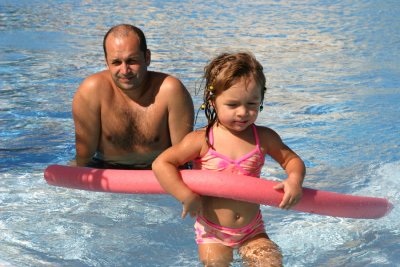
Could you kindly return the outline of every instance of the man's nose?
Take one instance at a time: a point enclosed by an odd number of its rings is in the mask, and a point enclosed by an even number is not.
[[[129,65],[124,62],[122,62],[122,64],[120,66],[120,72],[123,74],[127,74],[129,71]]]

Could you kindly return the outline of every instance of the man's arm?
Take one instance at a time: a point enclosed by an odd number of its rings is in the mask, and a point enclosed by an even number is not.
[[[193,130],[194,118],[194,109],[192,99],[188,91],[180,81],[173,77],[168,77],[170,92],[168,93],[169,97],[168,104],[168,121],[170,136],[171,141],[172,145],[179,143],[187,134]]]
[[[99,95],[96,91],[96,78],[92,76],[82,82],[77,91],[73,99],[72,110],[75,127],[76,155],[76,164],[79,166],[85,166],[92,158],[98,148],[99,140],[101,132],[101,124],[100,101]]]

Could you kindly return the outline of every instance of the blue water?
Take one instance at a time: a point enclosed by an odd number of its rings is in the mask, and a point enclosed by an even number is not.
[[[192,219],[179,219],[180,205],[169,196],[105,194],[51,187],[43,180],[43,169],[50,164],[68,162],[74,155],[73,122],[71,118],[71,101],[76,88],[85,76],[105,68],[101,44],[103,35],[110,26],[123,22],[139,25],[146,33],[153,58],[151,69],[164,71],[179,77],[191,92],[197,107],[201,99],[195,93],[201,82],[202,69],[210,57],[227,50],[251,50],[263,64],[269,81],[264,112],[260,114],[259,123],[274,128],[290,146],[300,154],[307,164],[308,170],[305,186],[348,194],[387,197],[395,206],[389,216],[376,220],[362,220],[335,218],[262,207],[269,235],[283,250],[285,266],[400,266],[400,144],[400,5],[397,0],[379,1],[368,0],[348,1],[197,1],[89,1],[0,0],[0,265],[9,266],[198,266],[197,249],[193,240]],[[272,179],[285,177],[277,165],[268,159],[262,175]],[[203,125],[205,119],[200,116],[197,127]],[[242,266],[237,258],[233,266]]]

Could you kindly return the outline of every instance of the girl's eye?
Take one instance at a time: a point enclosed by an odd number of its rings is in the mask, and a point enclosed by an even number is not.
[[[226,105],[229,107],[236,107],[237,105],[233,103],[227,103]]]

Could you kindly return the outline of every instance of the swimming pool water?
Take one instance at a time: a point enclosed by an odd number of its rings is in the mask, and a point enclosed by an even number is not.
[[[145,31],[152,54],[151,69],[167,72],[180,78],[192,94],[196,107],[202,103],[197,93],[200,84],[203,67],[211,57],[223,51],[251,50],[264,65],[268,86],[264,111],[260,114],[258,123],[275,129],[283,138],[305,161],[308,168],[305,186],[348,194],[387,197],[395,206],[388,216],[378,220],[353,220],[286,211],[264,206],[262,211],[270,237],[282,248],[286,266],[400,266],[400,216],[398,206],[400,202],[400,128],[399,124],[400,102],[400,18],[400,6],[397,1],[212,1],[116,1],[24,0],[20,1],[1,0],[0,8],[0,265],[11,266],[198,266],[198,260],[191,219],[180,220],[180,205],[168,195],[125,195],[97,193],[51,187],[43,180],[43,169],[50,164],[66,164],[74,155],[74,140],[71,101],[77,87],[84,77],[105,67],[101,44],[104,33],[115,23],[133,23]],[[276,179],[285,177],[277,164],[268,159],[262,176]],[[204,125],[204,117],[200,116],[196,126]],[[240,266],[240,261],[236,260],[233,266]]]

